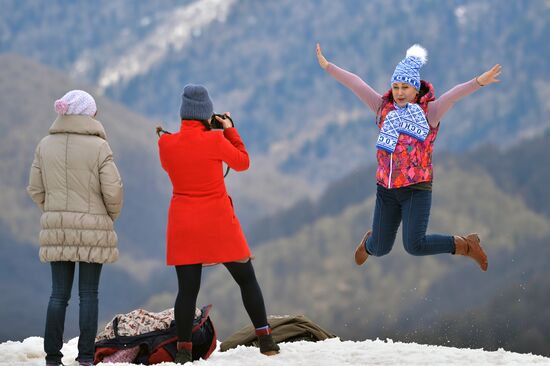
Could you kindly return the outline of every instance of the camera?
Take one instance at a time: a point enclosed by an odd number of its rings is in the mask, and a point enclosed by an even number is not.
[[[224,114],[213,114],[210,120],[210,124],[212,129],[223,129],[223,125],[216,119],[216,116],[220,117],[222,119],[229,119],[229,122],[230,120],[232,126],[234,127],[234,124],[232,118]]]

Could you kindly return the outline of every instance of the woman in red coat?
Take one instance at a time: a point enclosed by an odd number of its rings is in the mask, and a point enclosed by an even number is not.
[[[179,290],[175,306],[175,317],[178,336],[178,350],[176,362],[183,363],[191,360],[191,344],[192,325],[203,265],[223,263],[240,287],[244,305],[256,329],[262,353],[270,355],[278,353],[279,348],[271,337],[263,297],[250,260],[251,254],[224,183],[222,161],[236,171],[243,171],[249,168],[249,157],[240,136],[227,118],[216,117],[223,127],[223,131],[211,129],[209,121],[213,114],[213,105],[205,86],[185,85],[180,112],[182,121],[179,133],[161,135],[159,142],[159,150],[162,167],[168,174],[173,186],[173,193],[168,214],[167,239],[167,264],[175,266],[178,277]]]

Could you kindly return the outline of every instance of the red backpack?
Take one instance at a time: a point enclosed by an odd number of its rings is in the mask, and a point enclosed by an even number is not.
[[[114,334],[114,338],[102,339],[95,343],[95,351],[94,364],[101,362],[106,358],[114,358],[118,354],[122,357],[115,360],[121,362],[132,362],[138,364],[151,365],[163,362],[173,362],[177,351],[177,339],[175,321],[171,320],[170,324],[167,328],[134,335],[119,335],[119,323],[122,317],[131,317],[132,313],[115,317],[110,325]],[[214,327],[209,316],[212,305],[202,307],[200,316],[195,317],[192,333],[192,340],[193,346],[192,351],[193,361],[202,358],[206,360],[215,349],[217,344],[217,339]]]

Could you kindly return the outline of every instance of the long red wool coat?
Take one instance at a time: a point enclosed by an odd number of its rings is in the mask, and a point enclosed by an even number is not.
[[[180,133],[162,135],[159,140],[159,151],[162,167],[168,174],[173,186],[173,193],[168,214],[167,237],[167,264],[172,265],[221,263],[242,260],[251,255],[239,222],[234,212],[232,201],[226,190],[224,181],[222,161],[238,172],[249,168],[249,156],[236,128],[226,128],[223,132],[215,130],[209,131],[198,121],[182,121]]]

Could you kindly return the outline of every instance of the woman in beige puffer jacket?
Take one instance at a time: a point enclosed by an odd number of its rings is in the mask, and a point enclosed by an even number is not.
[[[97,112],[95,101],[92,96],[81,90],[72,90],[54,104],[59,115],[49,130],[49,135],[43,138],[37,146],[31,169],[27,192],[42,211],[40,236],[40,261],[50,262],[52,271],[52,295],[49,302],[44,343],[47,365],[61,365],[65,310],[70,296],[76,261],[79,264],[80,330],[78,362],[83,366],[94,360],[94,340],[97,329],[97,294],[102,264],[115,262],[118,257],[117,236],[112,225],[122,208],[123,190],[121,178],[113,159],[111,150],[102,124],[93,118]]]

